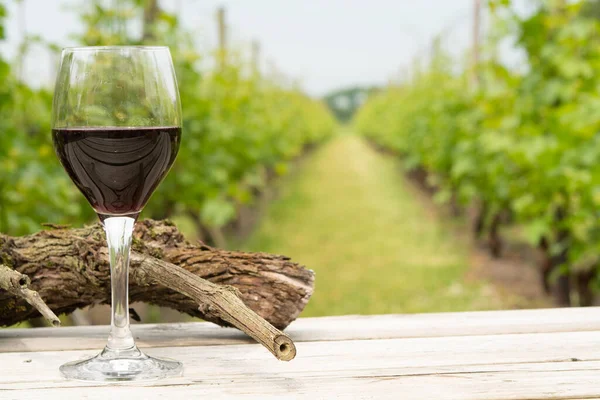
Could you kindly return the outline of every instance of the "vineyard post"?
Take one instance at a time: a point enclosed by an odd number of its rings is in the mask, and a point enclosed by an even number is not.
[[[432,63],[436,56],[440,51],[442,44],[442,38],[443,30],[442,32],[434,36],[431,43],[430,52],[430,58],[429,62]]]
[[[226,14],[226,9],[222,6],[218,8],[217,13],[218,39],[218,50],[220,67],[223,68],[225,64],[226,59],[227,43],[227,35]]]
[[[27,40],[26,11],[25,1],[23,0],[19,2],[18,13],[18,22],[20,38],[20,47],[18,55],[16,76],[19,81],[22,82],[24,77],[23,71],[24,69],[25,49],[27,44]]]
[[[251,46],[251,60],[254,74],[259,74],[260,72],[260,44],[257,40],[253,40]]]
[[[473,36],[472,41],[473,45],[472,52],[472,79],[473,85],[476,89],[479,83],[478,68],[480,58],[480,43],[481,9],[481,0],[474,0],[473,19],[473,30],[472,34]]]
[[[480,46],[481,24],[481,0],[474,0],[473,5],[472,55],[471,80],[473,90],[477,90],[480,86],[479,71],[478,69],[480,60]],[[485,221],[487,214],[488,205],[484,199],[478,199],[480,200],[475,202],[475,215],[473,225],[473,235],[475,239],[480,238],[485,228]]]
[[[143,33],[142,38],[144,42],[152,41],[155,39],[154,26],[157,17],[159,13],[159,8],[157,0],[147,0],[146,4],[144,8],[143,19]]]
[[[24,66],[27,49],[27,36],[26,15],[26,11],[25,0],[19,2],[18,13],[18,25],[20,36],[20,42],[19,44],[16,62],[16,77],[18,81],[22,83],[24,80]],[[17,90],[14,96],[14,100],[16,104],[15,111],[13,117],[21,128],[25,127],[26,123],[25,118],[25,103],[22,97],[21,91]]]

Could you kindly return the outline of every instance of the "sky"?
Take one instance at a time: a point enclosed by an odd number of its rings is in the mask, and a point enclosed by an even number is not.
[[[299,81],[304,89],[312,95],[321,96],[333,90],[355,85],[382,85],[392,78],[400,76],[411,64],[416,55],[427,55],[433,39],[441,33],[444,46],[458,57],[471,46],[473,0],[203,0],[161,0],[160,5],[168,10],[177,12],[185,26],[193,30],[202,51],[214,48],[217,42],[215,13],[218,6],[224,6],[231,39],[234,45],[243,46],[254,40],[260,42],[262,66],[274,65],[285,74]],[[8,39],[0,48],[4,55],[12,57],[22,37],[23,28],[29,34],[38,34],[47,40],[66,46],[75,44],[68,36],[82,30],[76,13],[68,10],[80,8],[84,0],[24,0],[21,8],[14,2],[9,2],[9,17],[6,29]],[[39,48],[33,48],[27,59],[22,73],[25,79],[35,85],[53,85],[57,57]]]

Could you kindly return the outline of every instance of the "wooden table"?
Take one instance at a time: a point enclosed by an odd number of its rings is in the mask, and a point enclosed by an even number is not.
[[[0,330],[0,399],[123,399],[138,400],[160,398],[181,400],[227,398],[327,399],[342,398],[371,399],[576,399],[600,398],[600,308],[586,308],[463,313],[307,318],[296,321],[287,331],[296,341],[298,350],[296,359],[288,363],[278,361],[260,345],[254,344],[239,332],[203,323],[136,325],[134,331],[138,344],[151,355],[166,356],[183,361],[185,366],[184,377],[143,384],[90,384],[63,380],[57,369],[64,362],[95,354],[106,342],[107,327],[85,327]]]

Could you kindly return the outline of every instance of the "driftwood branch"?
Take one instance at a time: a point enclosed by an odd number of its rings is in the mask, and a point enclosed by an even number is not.
[[[170,264],[160,260],[146,256],[134,255],[133,259],[141,264],[135,270],[135,280],[140,284],[147,284],[159,282],[163,285],[185,295],[198,302],[200,308],[207,312],[217,313],[219,317],[246,333],[264,346],[280,360],[288,361],[294,358],[296,353],[295,345],[289,337],[268,323],[245,305],[240,299],[240,293],[235,287],[227,285],[217,285],[201,278],[181,268],[175,268]],[[154,282],[147,279],[151,278]]]
[[[130,299],[169,307],[223,326],[235,325],[265,346],[279,359],[288,360],[295,356],[295,348],[292,341],[276,328],[283,329],[299,315],[313,292],[314,273],[284,257],[262,253],[230,252],[211,248],[202,244],[189,244],[171,223],[146,220],[137,224],[134,236],[130,275]],[[98,225],[79,229],[55,229],[24,237],[16,238],[0,235],[0,262],[7,266],[6,271],[18,273],[29,277],[31,289],[37,291],[46,304],[57,314],[71,312],[78,308],[110,301],[110,274],[103,229]],[[8,290],[0,291],[0,325],[8,325],[38,316],[39,312],[25,301],[23,297]]]
[[[36,291],[29,289],[30,281],[29,277],[5,266],[0,264],[0,288],[26,301],[32,306],[45,318],[54,326],[60,326],[60,320],[45,303]]]

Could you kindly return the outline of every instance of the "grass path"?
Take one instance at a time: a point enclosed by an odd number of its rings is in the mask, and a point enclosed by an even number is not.
[[[464,276],[468,268],[468,245],[453,236],[452,229],[426,210],[415,193],[403,179],[396,160],[377,153],[360,138],[352,135],[343,135],[335,138],[309,157],[296,173],[280,182],[279,197],[270,207],[258,228],[244,246],[244,250],[273,252],[287,255],[316,271],[316,291],[302,316],[443,311],[501,308],[500,300],[488,285],[465,281]]]

